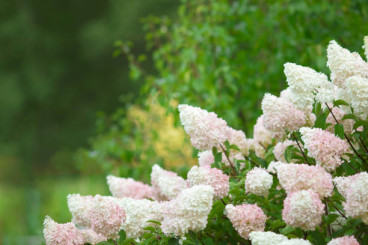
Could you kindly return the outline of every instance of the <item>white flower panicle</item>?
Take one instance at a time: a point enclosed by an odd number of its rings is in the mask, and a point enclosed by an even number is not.
[[[364,43],[363,47],[366,58],[367,60],[368,58],[368,36],[365,36],[364,39]]]
[[[251,193],[257,195],[264,196],[268,196],[269,189],[270,189],[273,183],[273,178],[265,169],[256,167],[247,173],[245,181],[245,189],[246,193]]]
[[[352,76],[357,75],[364,77],[368,77],[368,66],[366,62],[362,59],[358,53],[352,53],[348,50],[342,47],[334,41],[331,41],[327,49],[327,56],[328,60],[327,65],[331,71],[331,78],[334,84],[343,89],[346,79]]]
[[[360,76],[352,76],[347,79],[345,83],[345,90],[346,99],[350,104],[354,110],[354,112],[363,116],[365,118],[368,114],[368,78]],[[367,68],[368,70],[368,65]]]
[[[94,245],[104,241],[107,241],[107,238],[101,234],[95,232],[94,230],[90,229],[80,229],[79,232],[82,236],[84,241],[84,243],[86,243]]]
[[[229,191],[229,176],[225,174],[220,170],[215,168],[193,166],[187,175],[187,180],[190,186],[201,185],[209,185],[213,188],[214,192],[214,197],[219,199],[227,196]]]
[[[204,110],[200,108],[187,105],[179,105],[178,108],[180,113],[180,117],[181,123],[184,127],[184,129],[191,139],[192,145],[199,150],[211,150],[214,146],[216,147],[225,142],[228,136],[227,123],[223,119],[219,118],[215,113]]]
[[[287,224],[293,227],[299,227],[306,231],[314,229],[321,224],[325,206],[319,198],[318,194],[315,193],[309,190],[303,190],[301,191],[295,192],[288,195],[284,202],[284,207],[282,213],[282,218],[285,222]]]
[[[124,178],[116,177],[112,175],[108,175],[110,176],[107,176],[107,181],[110,191],[114,197],[121,198],[126,197],[130,197],[136,199],[150,198],[154,198],[153,190],[152,187],[141,182],[136,181],[131,178]]]
[[[263,122],[264,116],[259,116],[256,123],[254,126],[253,135],[253,139],[263,147],[266,147],[272,143],[272,132],[265,128]]]
[[[155,224],[148,222],[150,220],[161,221],[160,204],[159,202],[147,200],[148,199],[141,199],[139,200],[131,198],[123,198],[118,201],[121,207],[125,210],[126,218],[125,222],[121,224],[121,229],[125,231],[127,238],[138,238],[142,236],[146,232],[143,228],[150,226],[154,226]]]
[[[94,197],[92,196],[82,196],[79,194],[69,194],[67,197],[68,208],[72,215],[72,222],[77,225],[81,227],[86,227],[86,228],[90,227],[90,217],[89,215],[94,203]]]
[[[266,232],[258,231],[254,231],[250,233],[250,240],[252,243],[252,245],[303,245],[312,245],[310,242],[302,239],[287,239],[289,238],[283,235],[268,231]]]
[[[167,235],[183,236],[190,231],[194,231],[194,232],[202,230],[206,227],[208,216],[212,207],[214,191],[212,187],[207,185],[196,185],[181,192],[177,198],[167,202],[163,202],[161,207],[163,219],[161,223],[161,230]]]
[[[186,188],[187,188],[187,183],[184,179],[173,172],[162,169],[161,167],[156,164],[152,167],[151,178],[151,182],[152,186],[155,190],[156,195],[156,199],[161,200],[170,200],[176,197],[180,192]]]
[[[248,155],[249,153],[249,147],[248,142],[246,138],[246,136],[244,132],[240,130],[236,130],[230,127],[227,127],[227,136],[228,134],[227,140],[228,140],[230,145],[236,145],[244,155]],[[235,150],[230,150],[233,151]]]

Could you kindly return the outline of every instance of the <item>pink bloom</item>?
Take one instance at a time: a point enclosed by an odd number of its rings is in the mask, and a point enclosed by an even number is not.
[[[318,194],[311,191],[302,190],[288,195],[284,202],[284,208],[282,212],[282,217],[285,223],[293,227],[299,227],[306,231],[310,230],[314,230],[316,226],[320,225],[322,221],[322,216],[324,212],[324,205],[319,198]]]
[[[268,93],[266,93],[262,101],[263,119],[263,123],[266,129],[272,131],[274,136],[283,135],[287,131],[296,131],[301,127],[306,124],[305,116],[303,112],[295,108],[292,103],[289,102],[284,99],[275,96]]]
[[[79,232],[79,231],[73,223],[58,224],[48,216],[47,215],[44,221],[44,227],[43,231],[46,242],[46,245],[83,245],[84,243],[83,237]]]
[[[306,127],[299,129],[302,135],[302,139],[305,143],[305,147],[308,151],[308,156],[313,157],[320,166],[324,167],[328,171],[332,171],[342,164],[343,160],[341,158],[344,154],[349,152],[349,145],[343,140],[330,133],[319,128],[307,128]]]
[[[359,245],[358,241],[353,237],[355,236],[345,236],[337,238],[331,240],[327,245]]]
[[[162,169],[161,167],[156,164],[152,167],[151,178],[151,184],[155,191],[156,199],[161,200],[170,200],[176,197],[182,191],[187,188],[187,183],[184,179],[173,172]]]
[[[256,167],[251,170],[251,171],[247,173],[245,181],[245,188],[246,192],[252,193],[256,195],[267,196],[268,196],[268,192],[271,187],[273,183],[273,178],[265,169]]]
[[[297,145],[295,141],[290,140],[286,140],[282,142],[278,142],[275,146],[273,152],[277,160],[282,162],[286,162],[285,157],[285,151],[288,146],[292,145],[296,147],[297,147]]]
[[[321,197],[327,197],[332,195],[333,187],[332,178],[331,174],[327,173],[323,168],[317,165],[315,166],[310,166],[306,164],[294,164],[281,164],[276,167],[277,171],[277,176],[280,182],[280,184],[285,190],[289,194],[297,191],[306,190],[311,190],[316,193]]]
[[[215,168],[193,166],[189,172],[188,173],[188,180],[187,180],[190,186],[201,185],[209,185],[213,187],[214,193],[214,197],[219,198],[219,199],[227,196],[229,191],[229,176],[225,174],[220,170]]]
[[[361,218],[364,223],[368,224],[368,174],[367,172],[362,172],[352,176],[346,177],[336,177],[334,180],[335,183],[339,192],[344,196],[346,200],[343,204],[345,210],[347,215],[353,218]]]
[[[217,147],[226,141],[228,137],[227,132],[228,127],[226,122],[222,119],[218,117],[215,113],[204,110],[200,108],[187,105],[179,105],[178,107],[180,114],[180,119],[185,131],[189,134],[193,146],[199,150],[211,150],[213,146]]]
[[[121,178],[110,175],[108,176],[107,177],[107,182],[109,186],[109,188],[113,196],[118,198],[129,197],[136,199],[151,198],[155,197],[154,196],[152,187],[141,182],[136,181],[131,178]]]
[[[126,217],[125,216],[125,211],[118,204],[116,200],[112,197],[103,197],[96,194],[94,203],[90,213],[91,228],[96,232],[108,238],[117,238],[120,228],[121,224],[125,221]]]
[[[249,234],[253,231],[264,231],[267,217],[264,213],[261,208],[260,208],[255,204],[246,204],[235,206],[231,204],[227,204],[225,208],[225,212],[227,216],[233,225],[235,229],[239,234],[239,235],[245,239],[249,239]]]
[[[208,151],[199,152],[198,155],[198,162],[200,167],[204,167],[207,166],[211,167],[211,163],[212,165],[215,161],[213,154],[211,150],[206,150]]]

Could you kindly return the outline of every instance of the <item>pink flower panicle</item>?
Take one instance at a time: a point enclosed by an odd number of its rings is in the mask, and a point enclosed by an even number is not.
[[[332,171],[342,164],[343,160],[341,158],[344,154],[349,152],[349,147],[348,143],[327,131],[323,130],[319,128],[307,128],[305,127],[300,129],[302,135],[302,139],[305,143],[305,147],[308,151],[308,156],[313,157],[320,166],[324,167],[328,171]]]
[[[225,174],[220,170],[215,168],[193,166],[189,172],[188,173],[188,178],[187,180],[190,186],[201,185],[208,185],[212,187],[214,191],[214,197],[219,199],[227,196],[229,191],[229,176]]]
[[[285,190],[289,194],[297,191],[306,190],[311,190],[318,194],[320,198],[332,196],[333,187],[332,176],[328,173],[321,167],[317,165],[315,166],[310,166],[306,164],[291,164],[280,164],[276,167],[277,171],[277,176],[280,182],[280,184]]]
[[[90,229],[81,229],[79,231],[80,233],[83,237],[84,243],[86,243],[94,245],[104,241],[107,241],[107,238],[101,234],[95,232],[94,230]]]
[[[217,147],[226,141],[228,137],[227,124],[223,119],[219,118],[215,113],[204,110],[200,108],[187,105],[179,105],[178,107],[180,114],[180,119],[186,133],[189,134],[193,146],[199,150],[211,150],[213,146]]]
[[[47,215],[44,221],[44,230],[43,228],[44,237],[46,241],[46,245],[83,245],[84,243],[83,237],[75,225],[76,224],[70,223],[60,224],[51,219],[51,218]]]
[[[110,191],[114,197],[121,198],[126,197],[130,197],[135,199],[152,198],[154,197],[152,187],[141,182],[133,180],[132,178],[121,178],[110,175],[108,176],[107,177],[107,182],[109,186]]]
[[[264,213],[261,208],[260,208],[255,204],[244,204],[235,206],[231,204],[227,204],[225,208],[225,212],[227,216],[233,225],[235,229],[239,234],[239,235],[245,239],[249,239],[249,234],[253,231],[264,231],[267,217]]]
[[[327,245],[359,245],[358,241],[353,237],[355,236],[345,236],[337,238],[331,240]]]
[[[305,116],[303,112],[295,108],[292,103],[289,102],[284,99],[275,96],[268,93],[266,93],[262,101],[263,121],[265,128],[273,132],[273,135],[276,136],[285,134],[285,131],[289,131],[289,132],[298,130],[301,127],[306,124]]]
[[[336,177],[333,182],[335,183],[339,192],[344,196],[346,200],[343,204],[347,216],[354,218],[361,218],[364,223],[368,224],[368,174],[367,172],[363,172],[347,177]]]
[[[91,223],[91,228],[96,232],[103,235],[108,238],[117,238],[120,228],[121,224],[125,221],[125,212],[123,208],[119,206],[116,200],[112,197],[104,197],[96,194],[94,204],[89,214]]]
[[[256,167],[247,173],[245,181],[245,189],[247,193],[251,193],[257,195],[264,196],[268,196],[269,189],[270,189],[273,183],[273,178],[265,169]]]
[[[302,190],[288,195],[284,202],[284,208],[282,212],[282,217],[285,223],[293,227],[299,227],[306,231],[310,230],[314,230],[322,221],[322,216],[324,213],[324,205],[319,198],[318,194],[313,192],[309,190]]]
[[[259,117],[258,118],[256,123],[254,126],[253,133],[253,137],[254,141],[258,142],[261,146],[266,147],[272,142],[272,132],[265,128],[263,121],[264,123],[264,117],[263,115]]]

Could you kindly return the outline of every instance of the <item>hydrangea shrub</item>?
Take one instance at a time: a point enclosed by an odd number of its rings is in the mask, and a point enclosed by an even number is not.
[[[83,196],[72,194],[68,196],[68,205],[73,217],[70,223],[59,224],[49,217],[45,217],[44,234],[47,245],[74,244],[198,244],[308,245],[313,244],[345,245],[368,244],[368,100],[368,63],[356,53],[352,53],[332,40],[327,48],[328,60],[327,65],[331,71],[330,79],[325,75],[310,68],[290,63],[285,64],[285,73],[288,86],[279,96],[266,94],[262,102],[263,115],[256,122],[253,138],[246,138],[245,133],[230,127],[227,122],[213,112],[189,105],[178,105],[180,120],[194,147],[198,150],[198,166],[193,166],[185,177],[163,169],[158,165],[153,165],[150,185],[127,178],[121,178],[110,175],[106,179],[113,196]],[[365,54],[368,48],[365,42]]]

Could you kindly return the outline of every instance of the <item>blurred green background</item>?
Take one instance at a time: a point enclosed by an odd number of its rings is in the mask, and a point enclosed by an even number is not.
[[[235,128],[245,130],[247,137],[252,137],[252,126],[260,112],[259,104],[265,91],[277,94],[286,86],[282,68],[285,62],[294,62],[328,73],[325,54],[328,42],[333,39],[349,49],[361,53],[362,39],[368,32],[368,5],[365,0],[306,0],[302,1],[282,0],[206,0],[96,1],[92,2],[70,1],[0,1],[0,229],[0,244],[40,244],[42,240],[42,222],[46,213],[59,222],[68,222],[71,217],[66,206],[66,194],[72,193],[109,195],[104,176],[109,173],[137,178],[148,183],[151,164],[157,163],[185,175],[186,168],[195,163],[196,154],[179,124],[175,107],[179,102],[195,105],[215,112]]]

